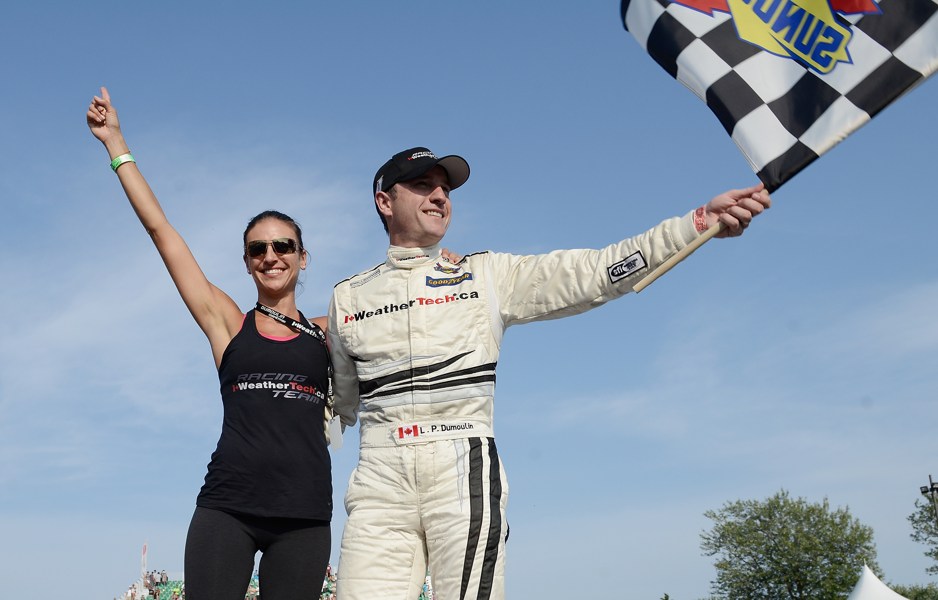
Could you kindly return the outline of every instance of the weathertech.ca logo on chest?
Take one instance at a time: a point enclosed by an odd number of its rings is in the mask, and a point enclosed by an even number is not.
[[[374,310],[364,310],[349,314],[344,315],[343,320],[344,324],[358,321],[362,321],[373,317],[391,314],[401,311],[443,305],[463,300],[476,299],[480,297],[477,291],[470,292],[462,292],[450,294],[435,298],[423,297],[418,297],[402,303],[396,304],[387,304]]]
[[[319,403],[320,400],[325,400],[325,394],[313,385],[306,383],[307,376],[284,373],[251,373],[238,375],[236,382],[231,386],[232,392],[253,391],[268,391],[273,398],[296,399]]]

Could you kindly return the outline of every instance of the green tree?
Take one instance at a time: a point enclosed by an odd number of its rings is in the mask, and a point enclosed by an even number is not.
[[[920,585],[902,585],[890,584],[889,587],[894,591],[910,600],[938,600],[938,587],[936,584]]]
[[[718,557],[714,563],[718,576],[710,585],[715,597],[731,600],[824,600],[845,599],[855,585],[865,564],[879,575],[872,529],[852,517],[846,508],[831,509],[826,498],[820,503],[810,503],[803,498],[791,499],[787,491],[782,490],[764,501],[743,500],[727,503],[718,511],[708,511],[704,514],[715,523],[712,529],[701,534],[701,547],[705,555]]]
[[[924,544],[929,548],[923,554],[937,562],[926,569],[926,573],[938,575],[938,521],[934,506],[930,500],[916,499],[915,505],[916,511],[907,517],[914,531],[909,535],[914,541]]]

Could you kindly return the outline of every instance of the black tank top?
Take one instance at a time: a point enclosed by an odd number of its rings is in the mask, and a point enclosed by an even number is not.
[[[226,348],[219,369],[224,414],[222,431],[197,501],[198,506],[257,516],[331,520],[332,510],[331,463],[323,430],[324,408],[327,386],[327,353],[321,342],[306,334],[282,341],[264,337],[256,330],[256,310],[246,314],[241,329]]]

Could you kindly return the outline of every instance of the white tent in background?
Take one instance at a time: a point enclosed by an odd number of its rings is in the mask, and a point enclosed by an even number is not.
[[[858,581],[846,600],[909,600],[892,590],[887,586],[864,564],[862,573]]]

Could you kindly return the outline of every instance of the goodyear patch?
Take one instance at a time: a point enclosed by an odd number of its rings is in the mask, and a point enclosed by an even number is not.
[[[447,286],[452,286],[460,284],[465,281],[473,279],[471,272],[465,272],[461,275],[453,278],[434,278],[427,276],[426,279],[426,285],[433,288]]]

